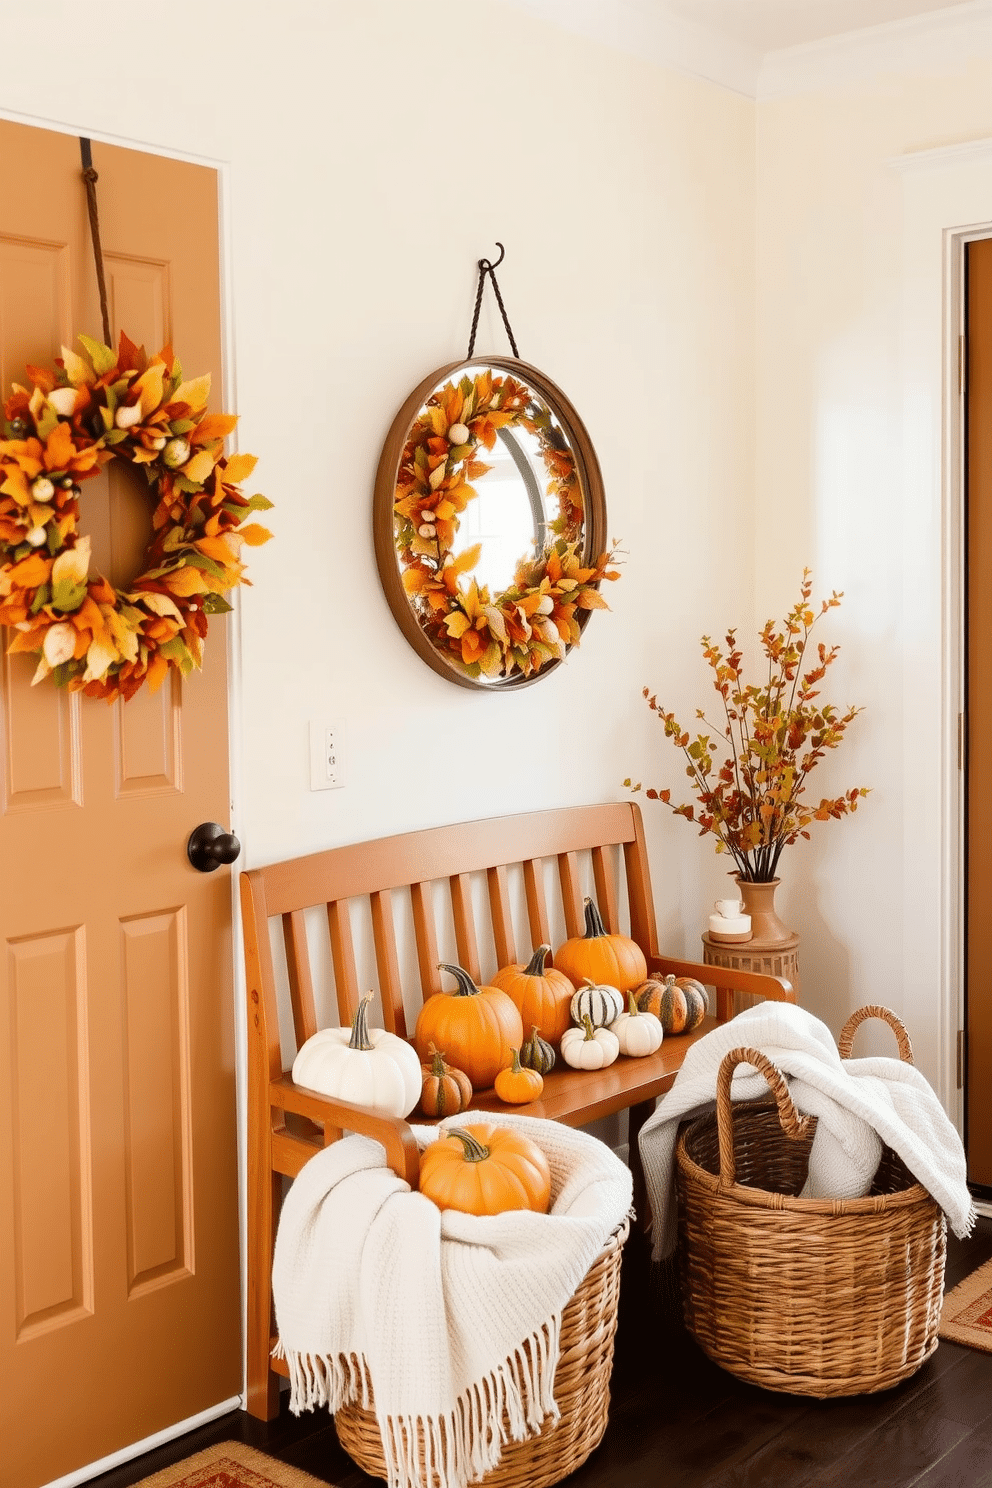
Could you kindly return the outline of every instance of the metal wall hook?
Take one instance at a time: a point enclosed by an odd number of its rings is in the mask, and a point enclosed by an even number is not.
[[[479,260],[479,268],[485,272],[491,272],[502,262],[505,255],[505,250],[503,244],[497,241],[496,245],[500,251],[500,257],[493,263],[485,258]]]

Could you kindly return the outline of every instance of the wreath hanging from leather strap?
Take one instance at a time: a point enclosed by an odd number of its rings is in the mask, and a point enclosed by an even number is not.
[[[5,407],[5,438],[0,441],[0,622],[17,631],[9,651],[39,654],[34,684],[51,675],[56,685],[110,701],[130,698],[145,682],[155,692],[173,668],[183,675],[200,666],[209,615],[231,610],[223,593],[248,581],[240,557],[241,546],[263,544],[272,534],[246,517],[272,505],[263,495],[244,496],[239,488],[255,469],[254,455],[223,455],[223,443],[238,422],[235,416],[207,413],[209,375],[186,381],[171,346],[150,357],[122,333],[117,350],[82,335],[83,356],[66,348],[53,370],[27,367],[31,390],[15,384]],[[142,468],[154,493],[153,536],[138,576],[120,591],[104,577],[90,575],[90,539],[79,531],[81,486],[116,457]]]

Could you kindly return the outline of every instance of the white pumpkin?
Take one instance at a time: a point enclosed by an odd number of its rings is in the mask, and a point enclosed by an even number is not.
[[[372,996],[370,991],[360,1004],[351,1027],[322,1029],[306,1041],[298,1052],[292,1068],[293,1082],[331,1097],[347,1101],[398,1117],[406,1117],[420,1099],[423,1076],[420,1059],[411,1043],[381,1028],[368,1029],[368,1006]]]
[[[607,1027],[594,1027],[589,1017],[585,1014],[582,1027],[573,1027],[565,1031],[561,1038],[560,1049],[563,1060],[572,1067],[579,1069],[600,1069],[612,1064],[619,1057],[620,1047],[618,1037]]]
[[[654,1053],[660,1048],[665,1033],[660,1021],[653,1013],[639,1011],[634,993],[628,992],[628,1010],[620,1015],[609,1027],[617,1037],[621,1054],[633,1057],[645,1057]]]
[[[583,1018],[588,1016],[594,1028],[611,1025],[624,1011],[624,998],[620,991],[612,985],[594,983],[590,978],[584,978],[584,985],[573,994],[570,1005],[571,1018],[577,1026],[581,1026]]]

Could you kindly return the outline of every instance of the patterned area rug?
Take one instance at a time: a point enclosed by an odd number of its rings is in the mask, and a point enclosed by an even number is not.
[[[211,1447],[142,1480],[135,1488],[328,1488],[327,1484],[300,1470],[277,1461],[250,1447],[230,1440]]]
[[[944,1297],[939,1337],[992,1353],[992,1259],[980,1267]]]

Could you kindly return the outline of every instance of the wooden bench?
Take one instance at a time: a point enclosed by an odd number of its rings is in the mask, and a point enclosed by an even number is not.
[[[248,1228],[247,1409],[256,1417],[269,1420],[277,1413],[280,1363],[269,1358],[274,1340],[270,1272],[284,1185],[317,1150],[353,1130],[382,1140],[390,1165],[415,1187],[419,1168],[418,1147],[408,1124],[297,1086],[289,1074],[297,1048],[322,1025],[350,1023],[363,992],[377,984],[383,1027],[409,1037],[421,1002],[442,988],[441,961],[456,962],[482,983],[500,966],[528,960],[534,947],[584,933],[583,899],[592,894],[608,931],[629,933],[645,951],[650,975],[688,975],[715,989],[715,1011],[693,1035],[666,1038],[656,1056],[620,1059],[606,1070],[582,1072],[559,1066],[548,1074],[540,1100],[514,1109],[581,1127],[616,1112],[629,1111],[629,1150],[638,1194],[637,1134],[659,1095],[669,1088],[690,1044],[731,1015],[733,990],[794,1002],[790,983],[776,977],[727,970],[663,956],[657,949],[656,922],[640,809],[633,801],[521,814],[428,829],[341,847],[241,873],[248,1016]],[[295,1046],[284,1049],[280,1031],[280,1004],[291,1010]],[[477,1092],[471,1105],[480,1110],[506,1109],[492,1092]]]

